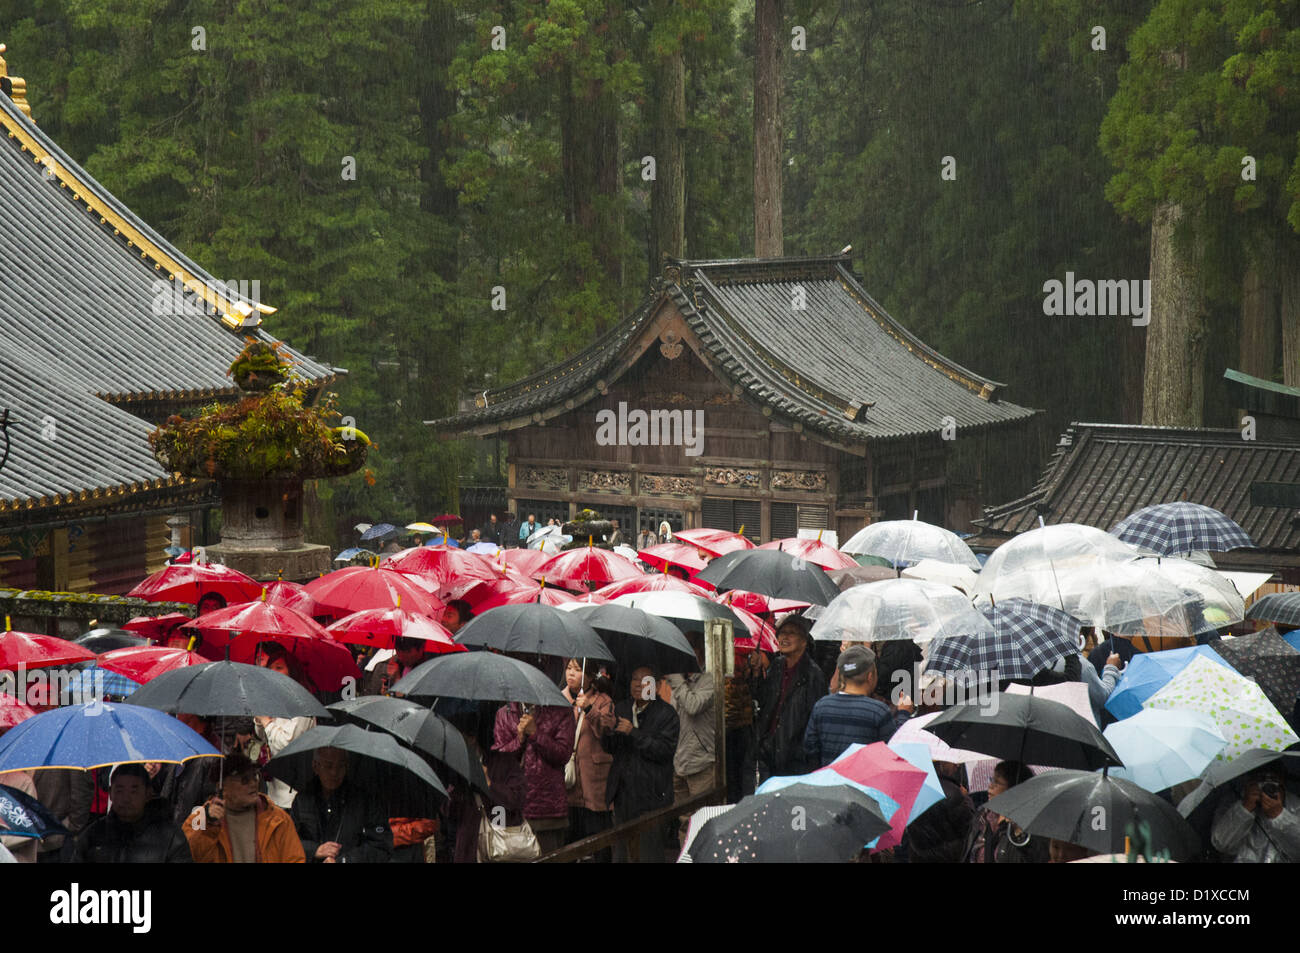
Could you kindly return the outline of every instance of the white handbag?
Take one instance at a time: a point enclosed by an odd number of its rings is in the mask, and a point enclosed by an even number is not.
[[[481,799],[476,794],[475,799],[480,809],[481,816],[477,855],[478,863],[508,863],[531,862],[540,856],[540,846],[531,827],[525,818],[519,826],[494,825],[489,811],[485,808]]]
[[[572,790],[577,785],[577,775],[576,754],[585,715],[585,711],[580,714],[577,724],[573,751],[570,758],[566,764],[564,771],[564,781],[566,789]]]

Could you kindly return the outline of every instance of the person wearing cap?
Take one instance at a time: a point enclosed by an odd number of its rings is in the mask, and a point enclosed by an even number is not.
[[[814,706],[827,692],[827,679],[808,651],[812,641],[808,621],[792,613],[782,620],[776,631],[779,656],[769,662],[766,653],[756,649],[749,656],[749,676],[754,697],[759,710],[756,726],[756,758],[761,781],[773,775],[783,776],[809,773],[820,766],[817,758],[806,751],[803,742],[808,721]]]
[[[821,698],[814,706],[805,731],[803,742],[805,752],[823,767],[835,760],[853,743],[867,745],[877,742],[887,742],[901,723],[911,714],[912,704],[904,695],[897,711],[873,695],[878,678],[876,655],[865,646],[852,646],[838,656],[837,668],[841,688],[837,693]]]
[[[1247,776],[1242,800],[1229,798],[1216,810],[1210,839],[1215,850],[1227,856],[1233,863],[1300,863],[1300,796],[1288,791],[1284,772],[1274,765],[1265,765]]]
[[[257,764],[243,754],[231,753],[224,759],[221,791],[196,808],[181,826],[196,863],[306,863],[305,854],[291,816],[260,792],[261,772]]]
[[[152,797],[151,777],[143,764],[119,764],[112,773],[109,786],[110,806],[108,813],[93,823],[76,838],[69,860],[73,863],[192,863],[191,850],[183,833],[174,823],[167,801]]]

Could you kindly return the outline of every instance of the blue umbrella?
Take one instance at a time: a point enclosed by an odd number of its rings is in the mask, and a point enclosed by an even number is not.
[[[59,823],[53,813],[28,794],[12,787],[0,784],[0,830],[7,836],[42,838],[49,835],[68,834],[67,829]]]
[[[1300,629],[1296,629],[1282,635],[1283,640],[1299,651],[1300,651]]]
[[[460,548],[459,544],[456,540],[440,535],[431,538],[422,545],[428,547],[441,546],[445,545],[454,548]]]
[[[395,538],[401,535],[404,531],[393,525],[388,523],[382,523],[373,525],[361,533],[360,540],[364,542],[375,540],[381,540],[389,538]]]
[[[1137,511],[1115,525],[1109,532],[1125,542],[1148,549],[1161,555],[1171,556],[1206,550],[1219,552],[1240,548],[1254,548],[1255,544],[1242,527],[1223,513],[1211,507],[1191,502],[1173,502],[1149,506]]]
[[[824,768],[809,774],[798,776],[777,776],[771,777],[756,789],[756,794],[770,793],[797,784],[806,784],[831,788],[842,785],[853,788],[864,793],[876,801],[884,817],[889,819],[898,809],[899,803],[885,793],[858,783],[831,770]],[[878,841],[879,836],[864,846],[868,848],[874,847]]]
[[[927,776],[914,802],[907,823],[911,823],[932,806],[945,800],[946,795],[937,776],[928,747],[922,743],[892,742],[886,744],[894,752],[914,766],[927,772]]]
[[[178,720],[160,711],[135,705],[94,701],[86,704],[56,708],[32,717],[0,737],[0,771],[60,768],[88,770],[125,762],[144,763],[148,762],[181,763],[200,757],[220,757],[220,753],[198,734]]]
[[[1162,688],[1197,657],[1203,657],[1232,671],[1237,671],[1208,646],[1200,645],[1191,647],[1134,655],[1129,662],[1122,678],[1104,707],[1120,719],[1131,717],[1141,710],[1144,702]]]
[[[1104,734],[1124,763],[1123,767],[1110,768],[1111,776],[1122,777],[1153,793],[1199,777],[1227,744],[1213,717],[1203,712],[1188,710],[1144,709],[1131,717],[1108,726]]]
[[[369,557],[373,557],[377,554],[369,550],[358,547],[350,547],[342,551],[335,557],[333,561],[338,562],[346,562],[363,555]]]

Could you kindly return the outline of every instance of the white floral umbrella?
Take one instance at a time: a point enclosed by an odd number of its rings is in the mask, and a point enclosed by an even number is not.
[[[1257,684],[1199,656],[1158,692],[1143,703],[1146,708],[1199,711],[1211,715],[1228,745],[1215,758],[1219,761],[1227,761],[1255,747],[1281,751],[1300,740],[1281,714],[1267,699]]]

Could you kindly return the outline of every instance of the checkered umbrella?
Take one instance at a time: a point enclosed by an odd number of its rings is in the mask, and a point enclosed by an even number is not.
[[[1162,555],[1182,555],[1201,550],[1220,552],[1240,548],[1253,548],[1255,544],[1241,526],[1220,511],[1205,505],[1188,502],[1174,502],[1154,505],[1138,510],[1111,528],[1111,534],[1128,543],[1145,548]]]
[[[1249,620],[1259,620],[1283,625],[1300,627],[1300,592],[1278,592],[1264,595],[1250,606],[1244,617]]]
[[[1078,651],[1079,621],[1061,610],[1020,599],[1010,599],[979,609],[992,624],[992,631],[935,640],[931,645],[926,669],[932,672],[996,672],[1000,679],[1031,678],[1063,656]]]

